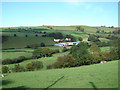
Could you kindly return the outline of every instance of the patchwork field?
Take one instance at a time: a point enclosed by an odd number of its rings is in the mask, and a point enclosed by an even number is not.
[[[43,69],[41,70],[46,70],[46,67],[49,65],[54,63],[55,62],[56,62],[58,56],[63,56],[69,53],[70,52],[65,52],[63,53],[59,53],[55,54],[51,57],[43,58],[37,59],[27,60],[20,63],[19,64],[23,66],[24,66],[29,63],[33,61],[42,61],[43,63]],[[14,67],[14,64],[8,64],[10,65],[6,65],[9,66],[10,68]]]
[[[27,72],[16,73],[8,74],[3,78],[3,88],[47,88],[45,89],[52,88],[96,88],[117,88],[118,86],[118,61],[113,61],[103,64],[98,64],[86,66],[77,67],[75,68],[57,69],[41,71]]]
[[[8,58],[12,59],[17,58],[20,56],[23,56],[28,57],[32,56],[32,53],[24,52],[2,52],[2,58],[3,60]]]
[[[27,36],[29,37],[11,37],[5,42],[4,42],[2,47],[3,49],[6,48],[23,48],[27,46],[28,45],[37,44],[41,44],[39,43],[43,42],[47,45],[54,45],[55,41],[54,43],[53,38],[48,37],[50,38],[46,37],[31,37]]]
[[[3,88],[47,88],[45,89],[52,88],[93,88],[97,90],[96,88],[117,88],[118,86],[118,60],[112,61],[110,61],[104,64],[99,64],[101,63],[89,65],[71,68],[57,69],[53,69],[47,70],[47,66],[52,64],[57,61],[58,56],[63,56],[69,54],[70,52],[71,51],[63,52],[62,53],[63,47],[54,46],[55,42],[54,41],[54,37],[47,37],[41,36],[47,33],[56,33],[61,32],[65,37],[68,33],[69,34],[76,38],[76,41],[79,41],[79,37],[82,37],[82,39],[90,44],[94,43],[93,42],[88,40],[90,34],[100,35],[104,38],[97,38],[101,41],[103,42],[107,42],[110,40],[105,38],[104,37],[104,36],[108,36],[109,34],[96,33],[97,30],[103,31],[107,32],[117,30],[114,28],[102,27],[98,27],[82,26],[80,27],[84,28],[84,32],[78,31],[76,30],[76,26],[52,26],[53,29],[51,29],[46,26],[39,26],[37,27],[32,27],[33,30],[29,30],[28,27],[15,27],[12,29],[6,29],[0,30],[0,36],[1,35],[9,36],[8,40],[7,40],[3,43],[2,44],[2,54],[2,59],[10,58],[11,59],[16,58],[20,56],[31,57],[34,50],[33,47],[28,48],[24,48],[28,45],[35,45],[35,44],[39,45],[43,42],[46,46],[46,48],[53,49],[59,49],[60,53],[53,54],[51,57],[44,57],[37,59],[26,60],[22,62],[18,63],[24,67],[29,63],[33,61],[40,61],[43,63],[43,67],[41,70],[28,72],[23,72],[11,73],[5,74],[5,77],[3,77]],[[104,46],[103,44],[103,47],[97,47],[100,48],[102,52],[103,51],[108,51],[111,49],[110,46]],[[10,68],[14,67],[15,64],[8,64],[7,66]],[[69,49],[73,46],[71,46],[65,47]],[[21,28],[21,32],[19,29],[17,28]],[[34,36],[37,34],[39,36]],[[3,32],[2,34],[1,32],[2,30]],[[17,34],[16,35],[16,36],[13,35]],[[45,47],[40,47],[43,48]]]

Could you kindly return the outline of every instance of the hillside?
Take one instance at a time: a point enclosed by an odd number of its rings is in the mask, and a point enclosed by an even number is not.
[[[3,88],[96,88],[117,88],[118,86],[118,61],[113,61],[103,64],[96,64],[87,66],[83,66],[74,68],[58,69],[46,70],[38,71],[28,72],[24,72],[8,74],[3,78]]]

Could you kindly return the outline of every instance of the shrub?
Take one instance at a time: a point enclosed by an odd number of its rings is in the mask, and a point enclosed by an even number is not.
[[[57,68],[61,68],[70,67],[74,67],[75,65],[75,59],[70,55],[65,55],[57,58],[57,62],[54,63],[53,66],[48,66],[48,68],[53,68],[51,67]]]
[[[93,59],[91,54],[89,53],[87,49],[88,49],[88,44],[83,42],[79,43],[78,45],[72,46],[72,48],[70,50],[70,54],[72,54],[72,55],[75,59],[77,63],[78,66],[82,65],[86,65],[91,64]]]
[[[36,34],[35,36],[37,37],[39,35]]]
[[[13,69],[12,67],[12,72],[21,72],[25,71],[24,67],[19,65],[20,64],[16,64],[15,64]]]
[[[62,52],[65,52],[69,50],[65,47],[63,47]]]
[[[38,70],[43,68],[43,66],[42,62],[38,61],[33,61],[35,62],[28,63],[26,66],[27,71],[29,71]]]
[[[13,62],[13,60],[8,58],[2,61],[2,63],[3,65],[8,64],[12,64]]]
[[[43,42],[41,43],[40,44],[41,47],[45,47],[45,45]]]
[[[51,50],[47,48],[40,48],[35,50],[34,49],[33,56],[35,58],[48,57],[52,56],[52,50]]]
[[[18,35],[14,34],[14,38],[15,37]]]
[[[82,41],[83,40],[82,37],[79,37],[79,41]]]
[[[55,49],[54,51],[55,53],[59,53],[60,52],[59,49]]]
[[[8,73],[9,69],[8,66],[2,66],[2,73]]]
[[[53,67],[54,69],[53,64],[50,65],[49,66],[48,64],[47,69],[52,69]]]

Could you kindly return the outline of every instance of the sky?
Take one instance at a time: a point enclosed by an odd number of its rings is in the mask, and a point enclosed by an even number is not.
[[[61,26],[66,25],[64,26],[71,25],[78,25],[97,26],[103,26],[101,25],[110,26],[118,26],[118,2],[2,2],[2,12],[1,16],[2,16],[0,27],[4,27],[23,26],[35,26],[48,25]]]

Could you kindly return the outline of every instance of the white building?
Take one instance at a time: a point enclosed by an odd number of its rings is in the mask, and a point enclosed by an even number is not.
[[[55,44],[55,46],[58,46],[63,47],[68,45],[65,43],[57,43],[59,44]]]
[[[54,42],[59,42],[61,40],[59,39],[54,39]]]
[[[71,38],[67,38],[64,40],[69,41],[71,40]]]

